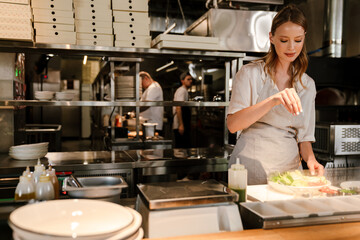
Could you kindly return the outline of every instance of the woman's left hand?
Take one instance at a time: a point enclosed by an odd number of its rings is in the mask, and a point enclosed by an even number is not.
[[[317,160],[313,159],[307,161],[307,165],[311,174],[311,175],[315,175],[316,171],[318,175],[321,176],[324,174],[324,166],[320,164]]]

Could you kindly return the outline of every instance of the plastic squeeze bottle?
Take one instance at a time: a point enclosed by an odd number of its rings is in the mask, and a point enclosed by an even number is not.
[[[239,202],[246,202],[246,198],[247,178],[247,170],[246,170],[244,165],[240,164],[239,158],[236,158],[236,163],[231,165],[231,167],[228,171],[228,187],[230,188],[239,194]]]
[[[41,165],[40,159],[38,159],[37,165],[34,166],[33,179],[36,185],[39,181],[39,179],[43,172],[44,170],[45,172],[45,167],[42,163]]]
[[[49,175],[46,175],[44,170],[44,174],[41,175],[39,181],[36,186],[36,188],[35,195],[37,200],[51,200],[55,198],[54,189],[53,185],[50,181],[50,179]]]
[[[20,176],[18,185],[17,186],[15,192],[15,201],[20,200],[28,200],[35,199],[35,191],[33,183],[32,182],[31,183],[32,179],[27,177],[28,176]]]
[[[47,175],[48,174],[50,178],[50,182],[53,184],[55,196],[55,199],[59,199],[60,192],[60,188],[58,179],[56,175],[55,168],[54,170],[50,164],[48,168],[46,171]]]

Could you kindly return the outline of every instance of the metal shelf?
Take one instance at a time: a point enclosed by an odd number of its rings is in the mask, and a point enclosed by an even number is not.
[[[166,49],[144,48],[123,48],[117,47],[95,46],[72,45],[68,44],[39,44],[28,42],[4,41],[0,41],[0,51],[5,52],[29,52],[40,53],[65,54],[76,55],[103,56],[130,57],[155,58],[161,56],[166,56],[174,58],[174,59],[179,58],[183,59],[184,57],[189,58],[201,59],[205,60],[222,59],[227,60],[231,59],[244,58],[246,53],[233,51],[189,50],[172,50]]]
[[[132,107],[155,106],[179,106],[200,107],[226,107],[230,104],[227,102],[197,102],[189,101],[185,102],[173,101],[151,102],[131,101],[49,101],[27,100],[0,100],[0,106],[51,106],[64,107],[68,106],[91,107],[110,107],[115,106]]]

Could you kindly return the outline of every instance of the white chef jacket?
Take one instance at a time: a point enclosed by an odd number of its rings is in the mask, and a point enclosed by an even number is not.
[[[173,101],[188,101],[189,97],[188,91],[186,87],[183,85],[176,90]],[[174,106],[173,109],[173,129],[178,129],[179,127],[179,122],[178,118],[176,114],[176,106]]]
[[[266,183],[267,175],[273,172],[293,170],[300,168],[300,159],[298,143],[307,141],[314,142],[315,118],[315,102],[316,90],[314,80],[304,73],[301,80],[306,88],[302,87],[301,82],[296,82],[294,87],[301,101],[303,112],[296,116],[289,113],[283,105],[278,105],[274,107],[266,114],[256,122],[246,129],[241,132],[234,149],[229,162],[229,166],[234,163],[238,157],[248,170],[249,184],[261,184]],[[254,105],[279,92],[277,86],[268,75],[264,72],[264,61],[245,64],[236,75],[234,80],[228,114],[232,114],[247,107]]]
[[[157,123],[156,130],[162,130],[163,126],[163,115],[164,109],[161,105],[160,107],[150,107],[144,111],[140,113],[140,116],[147,119],[149,123]],[[141,98],[140,101],[163,101],[163,92],[161,87],[158,82],[154,81],[143,93]]]

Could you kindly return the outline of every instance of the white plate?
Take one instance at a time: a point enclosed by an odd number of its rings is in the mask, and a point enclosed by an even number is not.
[[[77,239],[105,239],[110,237],[119,231],[129,226],[133,222],[134,217],[128,209],[120,205],[106,201],[82,199],[67,199],[65,200],[56,200],[32,204],[21,207],[11,213],[9,219],[10,226],[23,230],[23,233],[31,233],[33,236],[37,234],[39,240],[41,235],[44,239],[49,239],[49,236],[68,238],[73,238],[75,235]]]
[[[139,229],[141,226],[142,220],[142,216],[138,212],[133,209],[127,207],[127,208],[132,214],[134,218],[134,221],[128,227],[116,234],[107,239],[108,240],[128,239],[138,239],[136,238],[131,238],[138,234]]]
[[[331,184],[331,182],[327,180],[327,183],[323,185],[317,186],[298,187],[285,185],[277,183],[272,181],[268,181],[268,185],[277,191],[288,194],[304,194],[308,193],[312,194],[319,193],[319,189],[325,186],[330,186]]]
[[[342,182],[340,185],[341,188],[346,189],[351,189],[355,188],[360,189],[360,181],[345,181],[347,182]]]
[[[11,146],[10,149],[28,148],[30,149],[37,148],[41,148],[45,147],[47,148],[49,144],[48,142],[44,142],[40,143],[30,144],[25,144],[21,145]]]
[[[45,152],[26,153],[19,153],[9,152],[9,157],[10,155],[13,159],[22,160],[29,160],[41,158],[45,157],[47,153],[47,151],[43,151]]]

